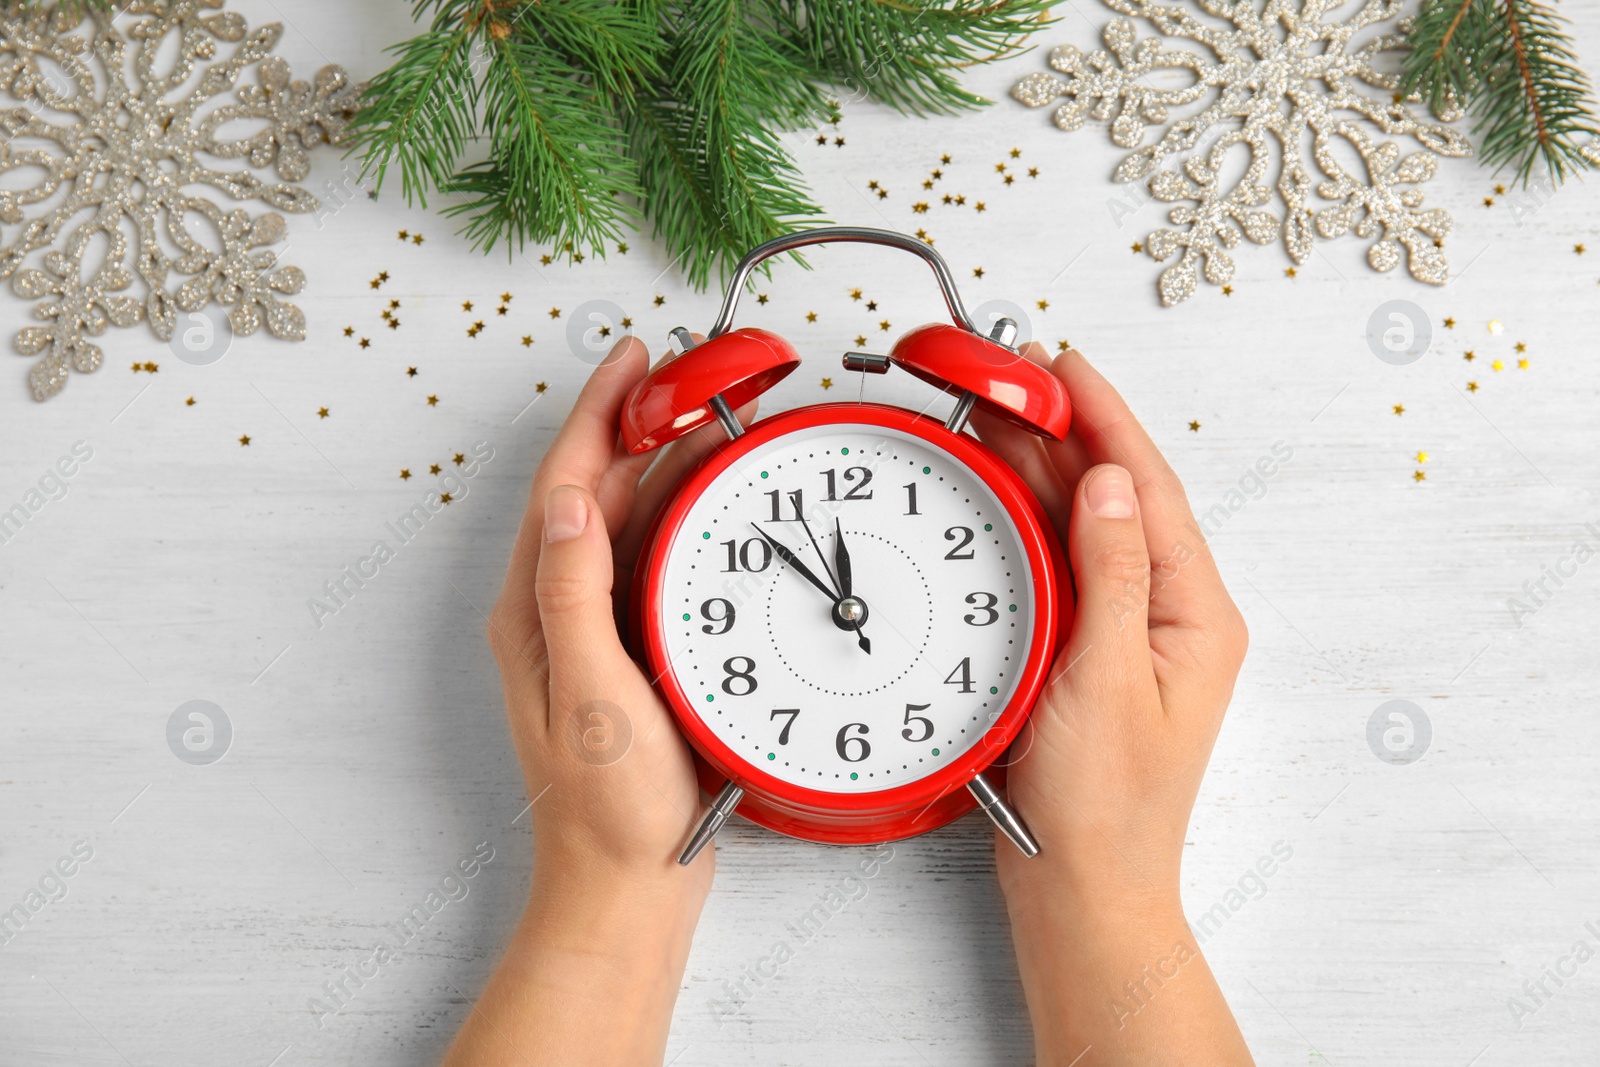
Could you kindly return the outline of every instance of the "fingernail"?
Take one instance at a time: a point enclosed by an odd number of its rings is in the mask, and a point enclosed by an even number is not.
[[[1087,502],[1091,510],[1096,516],[1106,518],[1130,518],[1134,513],[1136,501],[1132,479],[1128,471],[1116,465],[1105,465],[1098,469],[1091,478],[1085,490]]]
[[[588,515],[587,505],[582,495],[570,486],[558,486],[547,494],[545,506],[544,539],[547,543],[563,542],[579,536],[586,526]]]

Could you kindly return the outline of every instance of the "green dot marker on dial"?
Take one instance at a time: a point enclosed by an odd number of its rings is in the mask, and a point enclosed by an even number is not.
[[[844,447],[840,449],[841,455],[849,455],[849,447]],[[855,777],[854,773],[851,777]]]
[[[984,527],[986,532],[992,532],[993,528],[992,524],[986,523]]]
[[[926,466],[922,469],[924,474],[931,474],[931,467]]]
[[[714,702],[714,695],[708,693],[705,698],[707,702]]]
[[[767,755],[768,761],[775,760],[775,753],[769,752]]]
[[[709,539],[711,535],[708,530],[702,534],[703,539]]]
[[[997,687],[991,687],[990,691],[992,695],[993,694],[997,694],[998,692]]]
[[[856,772],[852,772],[850,776],[851,780],[858,780],[858,775]]]
[[[691,619],[691,615],[688,613],[684,613],[682,617],[684,621],[688,621]]]
[[[939,748],[933,748],[931,753],[935,756],[937,756],[941,753]]]
[[[765,471],[760,472],[760,477],[763,479],[767,479],[769,476],[769,472]]]

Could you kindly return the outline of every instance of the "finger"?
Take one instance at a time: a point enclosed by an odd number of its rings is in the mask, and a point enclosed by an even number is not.
[[[970,421],[978,437],[1024,480],[1039,501],[1058,533],[1064,535],[1068,528],[1070,513],[1070,494],[1040,440],[1037,436],[999,417],[975,408]]]
[[[539,624],[531,593],[543,539],[545,497],[555,485],[574,484],[595,494],[619,457],[620,445],[618,438],[619,414],[626,394],[643,374],[647,356],[645,346],[633,337],[624,338],[590,376],[556,438],[535,474],[528,504],[518,531],[498,609],[500,629],[513,628],[518,645],[524,643]],[[614,509],[619,502],[615,486],[605,488]]]
[[[598,500],[590,491],[574,485],[558,485],[547,494],[543,507],[542,543],[534,585],[548,667],[552,708],[574,707],[594,690],[597,679],[610,679],[627,659],[612,614],[612,548]]]
[[[1215,613],[1219,598],[1225,602],[1228,597],[1201,529],[1195,521],[1179,479],[1117,391],[1075,350],[1069,350],[1056,359],[1051,369],[1065,382],[1074,405],[1073,434],[1082,444],[1084,458],[1096,463],[1116,463],[1132,473],[1139,501],[1144,533],[1155,578],[1149,618],[1153,625],[1204,626]]]
[[[1105,464],[1092,468],[1077,487],[1069,530],[1068,546],[1078,597],[1072,628],[1063,655],[1063,662],[1074,666],[1067,684],[1074,685],[1084,678],[1095,679],[1096,698],[1154,692],[1155,683],[1149,648],[1147,614],[1150,561],[1140,517],[1140,504],[1130,472],[1114,464]]]

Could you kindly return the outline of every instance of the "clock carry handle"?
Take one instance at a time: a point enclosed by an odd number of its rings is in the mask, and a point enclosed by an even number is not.
[[[784,235],[752,249],[737,265],[716,320],[700,344],[681,326],[669,333],[675,357],[636,384],[623,403],[620,435],[633,455],[658,448],[716,420],[732,440],[744,432],[733,412],[772,387],[798,367],[801,358],[789,342],[773,332],[753,327],[731,328],[740,296],[754,268],[770,257],[810,245],[835,242],[875,244],[913,253],[932,268],[953,322],[925,325],[900,338],[888,355],[846,353],[845,369],[882,374],[893,364],[959,399],[945,426],[959,434],[975,405],[1032,433],[1063,440],[1070,421],[1070,404],[1063,383],[1046,369],[1019,355],[1013,347],[1018,327],[1010,318],[999,318],[987,334],[980,332],[965,308],[945,260],[923,240],[889,230],[858,227],[822,227]]]

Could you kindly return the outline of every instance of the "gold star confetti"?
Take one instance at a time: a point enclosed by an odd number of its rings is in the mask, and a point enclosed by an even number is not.
[[[930,237],[924,229],[918,229],[915,234],[915,236],[922,240],[930,246],[934,244],[934,239]]]
[[[380,317],[386,322],[392,318],[392,311],[386,309],[381,312]]]
[[[817,320],[817,314],[813,311],[809,311],[806,315],[806,319],[808,323],[815,323]]]
[[[1285,268],[1284,274],[1291,279],[1297,277],[1297,269],[1293,267]]]
[[[1504,361],[1497,359],[1491,362],[1491,369],[1495,372],[1501,372],[1504,368]]]
[[[541,382],[536,383],[536,393],[541,394],[547,391],[548,387],[546,382],[541,381]]]
[[[965,202],[965,198],[964,195],[958,194],[955,199],[955,206],[964,206]]]
[[[982,200],[975,203],[975,210],[980,213],[986,210],[986,205]]]
[[[633,323],[631,317],[624,316],[620,321],[621,326],[626,329],[632,328]]]
[[[886,332],[892,327],[888,320],[882,320],[879,324],[881,331]]]
[[[509,303],[513,298],[512,294],[508,292],[503,292],[500,296],[501,301],[504,303]]]
[[[409,238],[409,234],[407,230],[401,229],[403,230],[398,231],[398,240],[404,241]]]
[[[863,335],[857,335],[854,339],[854,344],[858,347],[865,346],[867,342],[867,338]]]
[[[462,453],[457,453],[453,455],[453,464],[459,467],[465,462],[465,455]]]
[[[1418,451],[1415,456],[1415,461],[1420,464],[1426,464],[1429,460],[1429,453],[1425,451]]]
[[[561,313],[559,308],[553,306],[548,313],[548,314],[551,319],[555,319],[559,318]]]
[[[1010,158],[1019,158],[1021,154],[1020,148],[1014,147],[1009,151]]]
[[[1464,360],[1470,362],[1475,360],[1476,354],[1474,350],[1468,350],[1463,353]]]
[[[409,468],[402,468],[399,474],[400,480],[409,480],[412,476],[411,472]]]
[[[1070,342],[1066,340],[1058,341],[1058,352],[1065,352],[1071,349]]]
[[[1468,391],[1474,393],[1479,390],[1479,384],[1475,381],[1469,381],[1467,384]]]
[[[980,279],[984,277],[985,271],[981,266],[973,269],[973,276]]]
[[[1050,303],[1045,299],[1041,299],[1036,302],[1037,308],[1042,311],[1048,309]]]
[[[1414,471],[1413,476],[1414,481],[1419,482],[1426,480],[1426,473],[1419,469]]]
[[[400,320],[397,318],[391,318],[388,323],[388,326],[391,330],[396,329],[400,326]]]
[[[845,144],[845,139],[842,137],[834,137],[833,144],[838,147],[843,147]]]
[[[886,199],[889,194],[886,189],[879,189],[877,192],[877,198],[881,200]]]
[[[821,380],[821,385],[824,390],[829,389],[833,386],[833,381],[831,377],[823,377]]]
[[[160,367],[154,362],[146,362],[144,365],[146,370],[150,373],[157,373]]]
[[[193,406],[197,403],[192,395],[185,400],[185,406]]]
[[[330,410],[328,407],[324,406],[318,409],[317,412],[319,419],[324,419],[330,416]]]
[[[400,308],[401,304],[400,299],[391,299],[388,306],[392,309],[396,309]]]
[[[925,213],[929,210],[929,206],[927,202],[916,202],[913,206],[913,212],[920,214]]]
[[[816,136],[816,143],[820,146],[824,146],[828,143],[826,135],[820,134]]]
[[[1003,162],[995,164],[996,171],[1000,173],[1004,173],[1007,169],[1007,165]]]
[[[876,311],[878,306],[877,302],[875,301],[870,301],[866,304],[866,308],[869,312]]]
[[[1574,246],[1575,253],[1581,255],[1586,252],[1586,247],[1583,243],[1579,243]]]
[[[1483,200],[1483,205],[1486,207],[1491,207],[1494,205],[1495,201],[1493,197],[1485,197]]]
[[[354,330],[353,326],[347,326],[343,330],[343,335],[346,337],[350,337],[354,335]]]
[[[249,446],[251,443],[251,439],[249,435],[245,434],[238,439],[241,446]]]
[[[948,154],[941,155],[941,163],[945,165],[949,165],[952,161],[952,157]]]
[[[429,470],[431,475],[438,475],[442,469],[441,465],[435,463],[430,465]]]
[[[1497,319],[1492,319],[1487,324],[1487,328],[1491,335],[1498,336],[1503,332],[1504,328],[1503,323]]]
[[[873,190],[875,191],[879,189],[880,183],[876,180],[869,180],[868,185],[869,190]]]
[[[1504,195],[1506,192],[1506,187],[1502,184],[1497,184],[1494,188],[1495,193],[1498,195]]]
[[[142,364],[136,362],[131,365],[132,372],[137,373],[142,370]]]
[[[533,345],[534,341],[531,335],[524,335],[521,339],[521,343],[523,347],[529,347]]]
[[[1514,349],[1518,354],[1526,352],[1527,347],[1525,343],[1519,341],[1514,345]]]
[[[1392,410],[1395,415],[1400,416],[1404,414],[1405,409],[1403,404],[1394,404]]]
[[[654,306],[659,307],[665,304],[665,297],[658,293],[654,298]]]
[[[1529,369],[1529,365],[1530,361],[1526,358],[1518,358],[1517,363],[1518,369],[1523,370]]]
[[[1015,180],[1014,175],[1006,174],[1002,183],[1008,186],[1013,184]]]
[[[1039,169],[1036,167],[1030,167],[1027,171],[1027,175],[1030,179],[1039,177]]]
[[[462,303],[461,307],[464,312],[471,312],[474,306],[472,300],[467,300]]]
[[[442,503],[448,505],[453,501],[453,495],[447,491],[440,494],[440,499]]]
[[[1224,296],[1231,296],[1233,292],[1233,287],[1230,285],[1224,285],[1221,291]]]
[[[624,255],[628,253],[629,247],[627,243],[620,243],[618,246],[618,253]]]
[[[386,271],[380,271],[376,279],[381,283],[389,281],[389,273]]]
[[[604,338],[609,336],[611,329],[609,326],[602,326],[598,332],[600,337]]]
[[[413,235],[411,239],[412,243],[419,246],[424,243],[424,238],[422,234],[418,233]]]
[[[934,179],[925,179],[922,184],[922,188],[925,190],[930,190],[934,185]]]
[[[370,282],[370,288],[375,290],[379,288],[382,283],[377,279],[375,279]]]
[[[850,295],[853,301],[861,301],[864,292],[858,288],[850,290]]]
[[[540,258],[541,265],[549,266],[552,262],[552,256],[548,254],[543,254]]]
[[[414,366],[409,366],[406,371],[407,377],[415,377],[418,373],[418,369]]]
[[[1191,432],[1198,432],[1201,426],[1200,422],[1192,420],[1188,423],[1188,427]]]
[[[763,294],[758,294],[757,299],[758,305],[764,305],[768,303],[769,299],[767,294],[761,293]]]
[[[1443,322],[1444,326],[1449,329],[1453,329],[1456,324],[1456,320],[1452,317],[1447,317]]]
[[[427,406],[437,406],[439,399],[436,394],[430,394],[427,398]]]
[[[953,203],[954,197],[950,194],[945,194],[942,198],[942,204],[949,205]]]
[[[1134,242],[1131,247],[1132,252],[1136,254],[1143,252],[1143,244],[1140,242]]]
[[[938,169],[934,169],[934,170],[930,172],[933,179],[936,180],[942,179],[942,171]]]
[[[365,349],[370,347],[370,340],[365,337],[359,338],[359,347]]]

